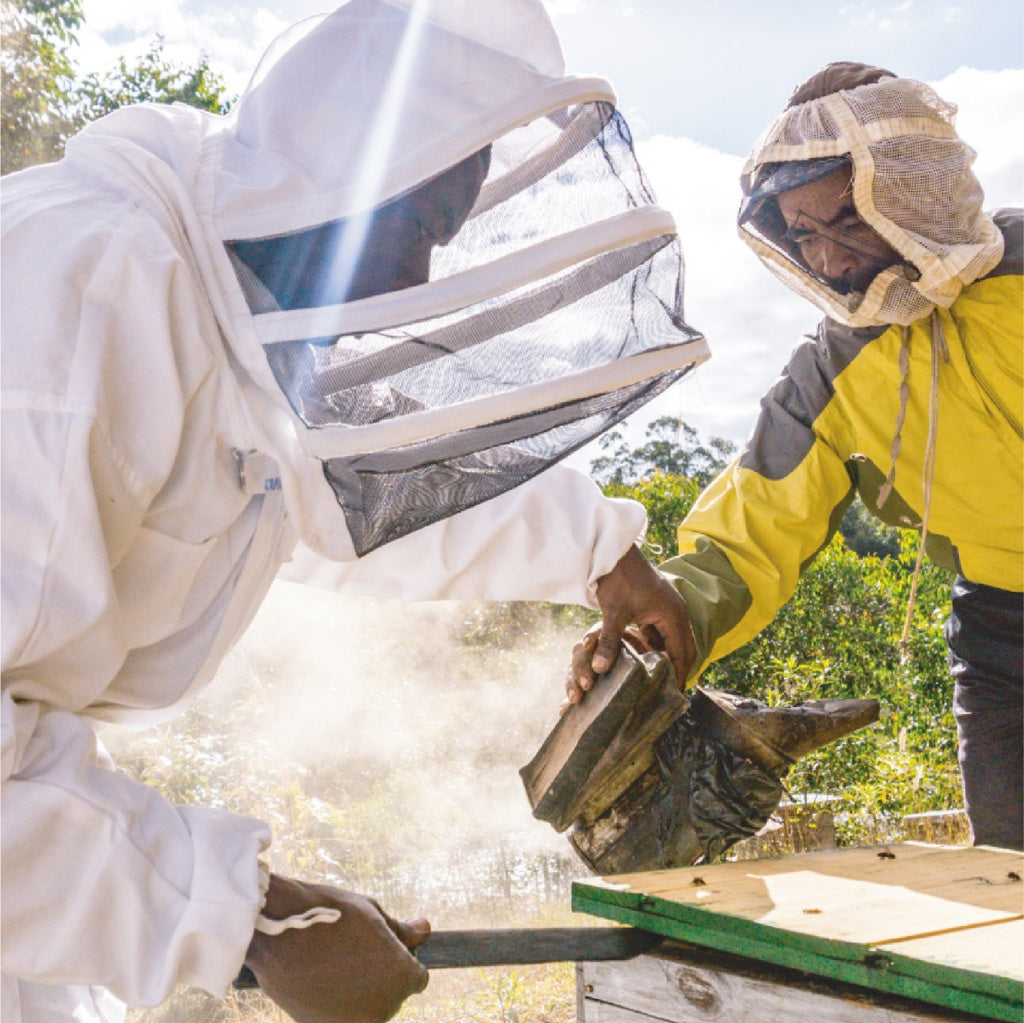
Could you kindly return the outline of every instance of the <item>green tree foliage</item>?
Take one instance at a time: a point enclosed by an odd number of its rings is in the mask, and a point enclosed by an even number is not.
[[[882,701],[881,723],[805,758],[787,780],[792,791],[822,793],[839,797],[845,841],[877,835],[905,814],[955,807],[960,803],[955,724],[951,709],[952,684],[947,670],[944,623],[948,614],[950,579],[944,571],[925,561],[914,607],[908,661],[900,662],[899,647],[919,543],[917,533],[892,529],[875,519],[858,501],[846,512],[838,534],[804,573],[792,597],[757,638],[705,671],[700,684],[758,698],[775,705],[815,699],[873,696]],[[647,555],[656,562],[677,554],[676,531],[709,478],[722,468],[733,447],[720,441],[703,444],[696,432],[677,419],[664,418],[650,423],[645,444],[630,451],[619,433],[609,435],[604,445],[611,453],[593,464],[609,496],[634,498],[648,511]],[[671,450],[676,437],[685,450]]]
[[[606,496],[633,499],[646,507],[649,517],[644,549],[652,560],[661,561],[677,553],[677,529],[708,480],[723,468],[735,447],[729,442],[715,437],[705,445],[695,430],[676,417],[663,417],[648,424],[645,444],[630,451],[622,438],[621,431],[614,431],[602,438],[601,445],[607,450],[618,444],[613,455],[603,456],[592,462],[591,474],[600,481],[603,477]],[[531,630],[550,624],[582,632],[597,620],[597,614],[576,606],[533,602],[502,602],[474,605],[467,615],[461,642],[470,647],[500,647],[517,639]],[[673,471],[684,466],[697,475]],[[683,447],[678,451],[674,450],[675,438],[679,438]]]
[[[91,74],[78,83],[75,93],[78,115],[86,123],[123,106],[145,102],[168,103],[178,102],[216,113],[225,113],[229,107],[222,78],[211,69],[207,57],[201,56],[194,67],[178,67],[164,57],[162,39],[158,38],[136,65],[132,66],[122,56],[115,70],[102,74]]]
[[[2,93],[0,97],[0,138],[3,173],[60,158],[64,140],[72,129],[73,119],[67,106],[74,73],[69,50],[83,21],[81,0],[3,0],[0,6]]]
[[[888,525],[873,515],[860,500],[856,500],[847,509],[841,521],[839,531],[850,548],[860,556],[873,555],[880,557],[897,557],[900,549],[900,530]]]
[[[158,38],[134,66],[122,57],[113,70],[78,78],[70,52],[83,21],[81,0],[2,0],[2,109],[2,173],[61,158],[65,139],[89,122],[127,104],[144,102],[181,103],[223,114],[230,105],[222,78],[210,69],[207,58],[201,55],[193,67],[179,67],[164,57],[162,40]]]
[[[646,545],[649,555],[656,560],[664,560],[678,553],[677,529],[704,487],[698,480],[682,475],[674,475],[656,469],[632,484],[612,482],[603,489],[607,496],[633,499],[644,505],[648,514]]]
[[[818,699],[875,696],[882,704],[881,722],[802,759],[786,780],[793,792],[823,793],[838,797],[844,840],[850,843],[867,834],[877,839],[887,820],[893,829],[902,815],[960,806],[955,724],[951,709],[952,683],[947,670],[944,625],[949,605],[949,576],[938,567],[925,562],[914,607],[908,661],[900,663],[899,640],[904,624],[918,542],[917,533],[901,533],[897,557],[858,556],[838,535],[805,572],[792,598],[759,636],[706,671],[700,684],[753,696],[775,705]]]
[[[591,475],[602,485],[635,483],[653,472],[687,477],[705,486],[723,468],[736,449],[733,443],[722,438],[713,437],[706,444],[702,442],[697,431],[677,417],[663,416],[649,422],[645,432],[645,443],[630,449],[621,430],[613,430],[603,436],[598,443],[606,454],[591,462]]]
[[[758,698],[774,705],[817,699],[872,696],[882,701],[881,723],[826,748],[798,763],[786,781],[793,792],[828,794],[838,798],[843,839],[877,838],[907,814],[954,807],[960,803],[955,724],[951,709],[952,685],[947,669],[944,623],[948,614],[950,581],[945,571],[925,561],[913,612],[909,659],[901,664],[899,646],[919,543],[917,533],[892,529],[879,521],[858,501],[845,514],[838,534],[805,571],[792,597],[759,635],[737,651],[706,669],[700,684]],[[607,435],[603,446],[611,453],[593,463],[594,472],[605,480],[605,494],[638,500],[648,511],[647,555],[657,562],[677,554],[676,531],[709,478],[719,471],[734,449],[720,440],[704,444],[694,430],[677,419],[665,418],[650,423],[645,444],[630,450],[619,432]]]

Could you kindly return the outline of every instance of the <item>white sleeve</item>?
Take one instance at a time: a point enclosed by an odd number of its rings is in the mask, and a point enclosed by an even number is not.
[[[247,818],[197,807],[171,806],[152,788],[133,782],[105,767],[90,727],[76,715],[62,711],[42,712],[38,704],[13,701],[9,693],[3,694],[2,973],[37,982],[100,984],[131,1006],[154,1005],[168,998],[177,985],[195,986],[222,998],[238,969],[252,933],[262,893],[258,857],[271,841],[267,826]]]
[[[597,607],[596,582],[610,571],[646,528],[646,513],[641,505],[630,500],[606,498],[591,478],[565,465],[555,465],[535,478],[505,494],[387,544],[352,563],[332,563],[301,546],[279,577],[353,594],[415,601],[441,599],[486,600],[541,600]]]
[[[2,929],[0,953],[3,974],[38,983],[101,985],[130,1005],[151,1005],[166,999],[178,985],[196,986],[222,997],[240,965],[251,936],[261,897],[258,857],[270,840],[268,827],[259,821],[196,807],[173,807],[156,790],[117,774],[98,752],[92,728],[75,712],[105,699],[105,684],[126,656],[126,615],[111,580],[110,549],[135,528],[137,502],[97,465],[116,465],[118,457],[90,458],[97,436],[78,417],[7,410],[4,414],[3,646],[5,651],[2,706]],[[96,509],[118,506],[101,521]]]
[[[131,1005],[158,1004],[179,985],[193,985],[223,996],[248,947],[262,894],[258,857],[270,840],[265,823],[218,811],[170,805],[157,791],[114,772],[79,713],[113,698],[108,689],[133,648],[155,643],[164,633],[143,635],[149,623],[117,586],[141,534],[149,501],[166,479],[180,445],[181,408],[187,399],[170,335],[179,323],[188,336],[186,281],[150,232],[132,230],[142,216],[129,200],[108,214],[122,226],[122,236],[99,228],[89,233],[90,208],[48,213],[51,231],[5,222],[4,283],[20,296],[3,309],[4,355],[2,589],[2,926],[0,962],[4,974],[39,983],[102,985]],[[188,580],[164,579],[154,570],[149,588],[158,603],[176,588],[186,595]],[[159,677],[152,678],[155,694],[139,693],[149,707],[160,705]],[[174,322],[164,313],[165,303],[181,311]],[[116,301],[127,292],[143,296],[134,303]]]

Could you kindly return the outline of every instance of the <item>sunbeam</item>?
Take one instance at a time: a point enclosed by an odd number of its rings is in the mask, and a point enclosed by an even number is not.
[[[380,199],[380,185],[396,142],[396,126],[419,50],[424,22],[433,0],[413,0],[387,85],[380,98],[360,164],[356,169],[355,209],[361,211],[348,219],[344,229],[332,236],[330,264],[322,279],[319,304],[348,294],[373,218],[373,208]]]

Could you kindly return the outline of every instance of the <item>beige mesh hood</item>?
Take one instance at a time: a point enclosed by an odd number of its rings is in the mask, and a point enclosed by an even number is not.
[[[976,153],[957,136],[954,125],[956,109],[921,82],[893,77],[791,106],[773,122],[755,146],[744,167],[740,180],[746,195],[752,191],[765,164],[848,155],[853,165],[853,200],[859,216],[898,252],[905,262],[880,272],[865,292],[838,293],[812,273],[790,252],[763,232],[753,219],[740,226],[739,234],[782,282],[839,321],[853,326],[911,324],[936,306],[949,307],[964,286],[978,279],[998,263],[1003,249],[1002,237],[992,219],[982,211],[983,192],[971,169]]]

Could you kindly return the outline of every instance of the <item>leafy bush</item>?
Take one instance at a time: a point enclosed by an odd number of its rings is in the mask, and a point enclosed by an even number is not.
[[[632,483],[612,483],[604,488],[607,496],[633,499],[644,505],[647,510],[648,520],[646,539],[646,549],[649,556],[656,561],[664,560],[678,553],[677,529],[703,489],[698,481],[684,476],[673,475],[657,470]]]
[[[776,618],[757,638],[705,671],[701,684],[756,697],[774,705],[825,698],[876,697],[882,702],[881,722],[800,760],[786,781],[793,792],[833,794],[839,798],[840,839],[853,843],[882,825],[908,814],[954,807],[960,803],[951,681],[946,664],[944,622],[948,612],[950,580],[945,571],[925,562],[914,607],[908,661],[900,663],[899,645],[919,542],[916,533],[903,533],[898,558],[858,557],[838,535],[803,575],[795,593]]]

